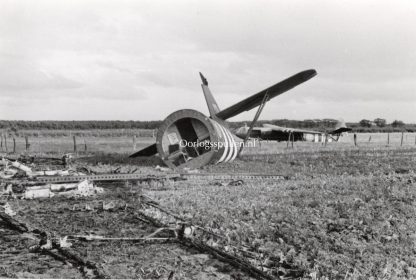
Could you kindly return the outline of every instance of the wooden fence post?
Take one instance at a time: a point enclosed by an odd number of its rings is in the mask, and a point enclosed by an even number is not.
[[[357,146],[357,136],[355,132],[354,135],[354,145]]]
[[[401,147],[403,144],[403,140],[404,132],[402,132],[401,139]]]
[[[289,145],[291,138],[291,132],[289,132],[288,136],[287,145],[287,147],[288,149]]]
[[[368,142],[371,142],[371,137],[370,135]]]
[[[87,144],[85,138],[84,139],[84,151],[87,152]]]
[[[5,149],[6,153],[8,153],[7,140],[7,136],[8,135],[4,134],[4,139]]]
[[[13,153],[16,153],[16,141],[14,135],[13,138]]]
[[[25,136],[25,150],[28,151],[30,146],[28,136]]]
[[[294,144],[294,133],[292,133],[292,138],[291,147],[293,150]]]
[[[73,135],[73,140],[74,148],[74,152],[77,152],[76,137],[77,136]]]
[[[390,140],[389,136],[389,132],[388,134],[387,141],[388,146],[390,141],[388,140]]]

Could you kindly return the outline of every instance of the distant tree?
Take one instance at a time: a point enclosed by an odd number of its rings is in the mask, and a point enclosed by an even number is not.
[[[359,122],[359,123],[361,127],[371,127],[371,121],[369,120],[364,119]]]
[[[17,130],[16,126],[12,126],[9,130],[10,130],[9,134],[13,134],[17,135],[18,133],[18,128]]]
[[[391,125],[393,127],[402,127],[406,124],[404,122],[399,120],[396,120],[392,122]]]
[[[374,121],[375,124],[379,127],[385,127],[386,125],[386,119],[376,118]]]
[[[316,126],[316,122],[313,120],[304,120],[304,127],[307,128],[312,128]]]

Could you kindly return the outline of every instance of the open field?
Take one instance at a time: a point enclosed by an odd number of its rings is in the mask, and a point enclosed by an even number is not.
[[[34,227],[41,228],[64,235],[86,234],[91,233],[114,237],[129,237],[148,234],[155,229],[137,219],[135,212],[140,209],[139,194],[144,193],[183,218],[212,229],[228,238],[230,244],[240,244],[263,256],[265,267],[275,268],[274,278],[289,277],[304,279],[416,279],[416,148],[414,144],[415,134],[404,134],[404,147],[400,147],[401,134],[390,134],[390,145],[387,146],[387,134],[358,134],[359,146],[354,147],[351,134],[336,143],[295,143],[294,149],[288,148],[286,143],[262,143],[260,147],[246,149],[241,159],[232,163],[205,167],[202,172],[253,173],[261,172],[288,176],[288,180],[271,181],[265,180],[248,180],[237,186],[224,186],[223,181],[193,179],[160,186],[126,186],[122,184],[104,185],[105,193],[94,198],[68,199],[57,197],[34,201],[8,200],[18,218]],[[88,260],[97,264],[104,275],[113,278],[166,279],[174,272],[171,279],[250,279],[246,274],[203,253],[175,244],[159,244],[143,245],[119,242],[108,243],[74,242],[73,249]],[[108,172],[120,167],[122,172],[135,169],[142,174],[155,173],[154,166],[160,163],[156,160],[125,159],[132,149],[132,137],[95,138],[88,138],[88,152],[94,152],[92,157],[77,160],[74,165],[87,166],[98,172]],[[11,235],[2,244],[10,251],[21,251],[18,255],[6,256],[8,261],[0,264],[0,277],[81,277],[72,267],[44,259],[36,261],[20,239]],[[62,137],[39,141],[38,151],[34,139],[31,147],[34,152],[56,154],[72,151],[72,138]],[[130,206],[109,212],[77,210],[106,200],[119,200]],[[152,142],[152,137],[137,141],[144,146]],[[24,267],[18,264],[27,260],[31,265]]]

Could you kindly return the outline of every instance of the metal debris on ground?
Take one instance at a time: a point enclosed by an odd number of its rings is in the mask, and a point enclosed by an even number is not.
[[[217,186],[224,186],[222,187],[231,186],[240,186],[244,185],[244,181],[242,180],[231,180],[230,182],[216,181],[213,182],[212,185]]]
[[[162,176],[156,175],[149,175],[134,173],[128,173],[124,174],[107,174],[87,175],[83,175],[75,176],[77,175],[69,176],[47,176],[37,177],[36,181],[44,183],[61,182],[75,182],[83,180],[98,181],[136,181],[140,182],[147,181],[158,181],[171,180],[176,181],[174,180],[180,179],[180,174],[175,173],[163,175]]]
[[[140,237],[107,237],[99,235],[91,235],[93,234],[85,235],[71,235],[67,236],[70,240],[93,241],[100,241],[104,242],[105,241],[109,242],[114,241],[139,242],[146,243],[157,243],[161,242],[164,243],[172,241],[177,241],[178,236],[175,228],[158,228],[156,231],[146,236]],[[158,236],[162,234],[163,236]]]
[[[103,188],[97,187],[87,180],[82,181],[82,182],[74,184],[53,184],[49,185],[28,187],[24,193],[23,196],[24,199],[49,198],[50,198],[56,195],[61,195],[71,197],[82,197],[93,196],[104,192]]]
[[[183,169],[185,172],[185,174],[199,174],[200,172],[200,170],[196,169],[187,168],[183,168]]]
[[[32,168],[28,166],[23,164],[16,160],[14,161],[7,159],[3,157],[1,161],[3,167],[0,173],[0,178],[5,179],[10,179],[16,176],[19,172],[23,173],[26,177],[31,178],[42,176],[59,176],[80,175],[84,175],[84,174],[69,169],[61,170],[44,170],[36,171],[32,170]]]
[[[1,206],[6,214],[10,216],[15,216],[17,213],[14,211],[13,210],[9,203],[6,202],[5,204]]]
[[[155,167],[155,170],[165,172],[171,172],[172,170],[170,168],[166,167],[162,167],[158,165]]]
[[[258,179],[265,180],[288,180],[289,178],[288,176],[276,174],[249,173],[236,173],[232,174],[224,173],[198,173],[194,174],[190,173],[181,173],[181,176],[187,179],[202,180],[206,181],[207,180],[260,180]]]
[[[0,194],[2,198],[14,198],[16,197],[13,191],[12,184],[2,182],[4,183],[0,183]]]
[[[50,198],[56,195],[50,190],[50,187],[46,186],[47,187],[41,186],[42,187],[36,186],[35,187],[31,187],[27,188],[22,197],[24,199],[29,199],[46,198]]]
[[[0,219],[7,224],[9,228],[17,232],[28,236],[32,239],[36,241],[37,244],[28,248],[31,253],[45,253],[50,255],[55,258],[71,264],[78,268],[85,278],[103,279],[109,277],[99,270],[98,265],[90,261],[86,260],[75,252],[76,251],[70,249],[72,244],[67,241],[68,237],[57,237],[51,233],[40,229],[32,228],[0,210]]]
[[[70,163],[72,158],[73,158],[73,154],[69,153],[68,153],[66,154],[65,154],[61,157],[54,157],[29,155],[25,154],[21,155],[17,158],[17,162],[18,161],[25,164],[46,165],[50,166],[51,165],[62,166],[66,166]]]
[[[71,210],[72,211],[120,211],[120,210],[124,211],[128,209],[128,204],[123,200],[111,200],[107,201],[103,200],[98,200],[100,201],[89,201],[84,203],[78,204],[73,204]]]

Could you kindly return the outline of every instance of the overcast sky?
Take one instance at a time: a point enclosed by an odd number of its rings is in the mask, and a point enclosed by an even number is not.
[[[279,119],[342,118],[348,121],[381,117],[390,122],[397,119],[416,124],[416,0],[388,1],[290,0],[286,1],[154,1],[72,1],[1,1],[0,3],[0,119],[51,120],[158,120],[179,109],[192,108],[207,114],[207,109],[200,85],[199,70],[205,75],[220,107],[224,108],[302,70],[314,68],[319,73],[316,77],[270,101],[263,111],[262,119]],[[230,120],[248,120],[255,115],[254,109]]]

